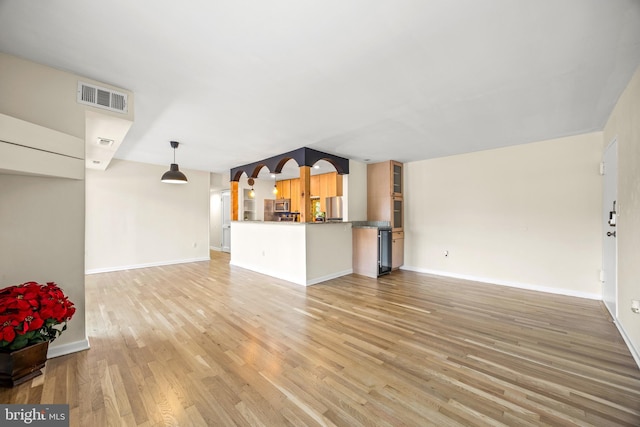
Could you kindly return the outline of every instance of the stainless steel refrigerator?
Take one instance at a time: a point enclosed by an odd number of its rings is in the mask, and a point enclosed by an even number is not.
[[[335,196],[333,197],[328,197],[325,199],[326,213],[325,217],[327,221],[343,221],[343,200],[342,196]]]

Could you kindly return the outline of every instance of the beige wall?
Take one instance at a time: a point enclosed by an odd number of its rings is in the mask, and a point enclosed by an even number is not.
[[[30,122],[80,138],[85,140],[85,111],[90,110],[115,117],[133,120],[134,105],[131,92],[99,82],[18,58],[0,52],[0,108],[0,112]],[[128,114],[113,113],[106,110],[93,108],[76,102],[78,80],[129,94],[129,103]]]
[[[405,164],[405,268],[415,270],[599,299],[602,291],[598,273],[601,267],[601,178],[599,171],[602,149],[602,133],[577,136]]]
[[[86,170],[86,272],[110,271],[122,269],[209,259],[209,172],[183,170],[190,182],[185,185],[173,185],[161,183],[160,178],[169,167],[114,159],[106,171]]]
[[[56,282],[75,305],[77,310],[66,331],[51,346],[50,354],[67,353],[56,349],[79,350],[87,347],[85,328],[84,260],[84,181],[59,178],[49,178],[14,175],[0,175],[0,287],[31,281],[43,283],[50,281]]]
[[[30,280],[57,282],[77,307],[77,311],[64,334],[50,346],[49,355],[54,356],[88,348],[85,325],[84,284],[84,168],[76,180],[14,175],[0,175],[0,287]],[[78,138],[84,141],[86,107],[76,103],[76,92],[78,76],[0,53],[0,113],[69,135],[72,138],[61,138],[59,145],[69,143],[75,145]],[[72,147],[60,146],[52,151],[66,152]],[[30,137],[19,133],[15,135],[20,139]]]
[[[210,249],[221,250],[222,240],[222,223],[221,200],[222,192],[230,189],[229,174],[211,173],[210,178],[210,243]]]
[[[616,137],[618,148],[618,190],[617,209],[619,216],[617,223],[618,265],[618,296],[617,300],[618,316],[617,322],[633,350],[636,361],[640,366],[640,314],[634,314],[630,309],[632,299],[640,299],[640,141],[640,67],[620,98],[605,127],[603,142],[604,148]]]
[[[222,195],[222,191],[216,190],[210,190],[210,223],[209,228],[210,238],[209,240],[210,248],[216,250],[221,250],[222,246],[222,204],[221,199]]]
[[[231,259],[229,264],[302,285],[307,286],[352,273],[352,232],[350,223],[303,223],[281,222],[234,221],[231,224]]]
[[[348,175],[343,175],[343,188],[344,198],[346,202],[344,216],[345,220],[352,221],[363,221],[367,220],[367,164],[349,159],[349,168],[350,170]]]

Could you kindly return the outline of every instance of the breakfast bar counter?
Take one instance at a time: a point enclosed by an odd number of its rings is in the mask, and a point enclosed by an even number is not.
[[[306,223],[293,222],[231,221],[231,259],[230,264],[298,284],[308,286],[352,273],[352,224],[348,222]]]

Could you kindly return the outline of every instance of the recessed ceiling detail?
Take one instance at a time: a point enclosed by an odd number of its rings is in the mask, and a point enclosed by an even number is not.
[[[114,140],[100,137],[99,136],[96,142],[97,144],[98,145],[102,147],[109,147],[113,145],[114,144]]]

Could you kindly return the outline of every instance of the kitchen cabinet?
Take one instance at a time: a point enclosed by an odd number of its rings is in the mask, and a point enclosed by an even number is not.
[[[310,178],[310,192],[312,197],[318,197],[320,196],[320,192],[319,187],[320,189],[320,175],[312,175]]]
[[[354,274],[362,275],[367,277],[376,278],[381,275],[387,274],[391,271],[393,263],[392,234],[389,228],[368,227],[352,227],[352,265]]]
[[[394,161],[386,161],[367,165],[367,217],[369,221],[389,221],[394,231],[403,231],[403,167],[402,163]]]
[[[321,192],[323,188],[327,197],[342,196],[342,179],[343,177],[335,172],[321,175],[320,174],[321,180],[320,182]]]
[[[343,181],[342,175],[337,174],[336,172],[310,176],[310,189],[311,197],[318,200],[320,205],[319,212],[326,212],[326,203],[325,199],[328,197],[339,196],[343,196],[343,191],[342,187]],[[299,177],[294,179],[276,181],[276,187],[278,190],[276,197],[278,199],[290,199],[291,203],[290,208],[292,212],[300,212],[300,206],[302,190]]]
[[[404,264],[404,232],[400,231],[392,232],[392,269],[395,270]]]
[[[393,197],[402,197],[403,187],[403,167],[401,163],[393,161],[390,161],[391,165],[392,183],[391,181],[392,186],[391,188]]]
[[[336,172],[329,173],[311,176],[311,180],[310,189],[312,197],[319,197],[320,203],[320,208],[321,212],[326,212],[326,197],[343,196],[343,177]]]
[[[290,195],[291,203],[290,208],[291,212],[300,212],[300,201],[301,197],[300,184],[300,178],[290,179]]]
[[[290,199],[291,197],[291,180],[282,180],[276,182],[276,187],[278,191],[276,198],[281,199]]]
[[[403,230],[403,198],[394,197],[392,200],[392,209],[393,209],[391,221],[391,225],[394,230]]]

